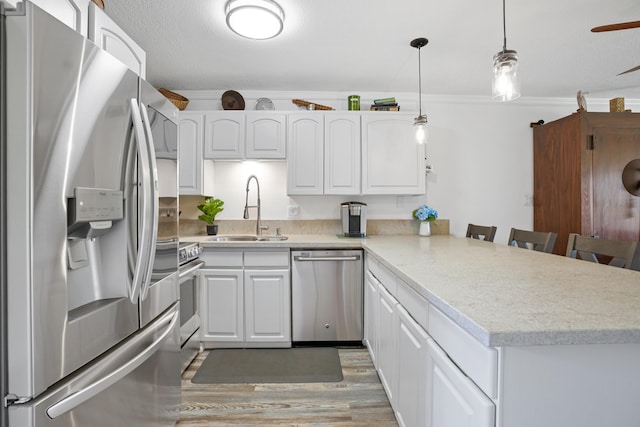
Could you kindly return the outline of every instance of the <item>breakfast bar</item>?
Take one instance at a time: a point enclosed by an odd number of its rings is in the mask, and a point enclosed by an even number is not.
[[[365,342],[398,419],[416,425],[456,426],[462,419],[474,426],[637,426],[640,410],[633,397],[640,395],[640,278],[638,272],[504,245],[446,235],[423,237],[412,235],[375,235],[360,239],[348,239],[332,235],[289,235],[287,240],[258,242],[218,242],[203,236],[193,238],[206,248],[278,248],[282,249],[361,248],[365,250]]]

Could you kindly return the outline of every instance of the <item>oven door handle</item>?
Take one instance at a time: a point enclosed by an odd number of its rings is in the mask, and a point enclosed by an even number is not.
[[[294,261],[357,261],[361,259],[359,255],[354,256],[294,256]]]
[[[179,280],[183,279],[185,277],[190,275],[200,268],[204,265],[204,261],[198,261],[197,263],[186,270],[184,271],[180,271],[179,276]]]

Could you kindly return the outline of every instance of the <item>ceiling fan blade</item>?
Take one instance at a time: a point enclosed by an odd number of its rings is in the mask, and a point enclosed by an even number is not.
[[[618,76],[629,73],[639,70],[640,70],[640,65],[638,66],[637,66],[622,72],[618,74]]]
[[[591,29],[591,32],[599,32],[614,31],[619,30],[636,28],[640,27],[640,21],[632,21],[630,22],[620,23],[601,26],[595,27]]]

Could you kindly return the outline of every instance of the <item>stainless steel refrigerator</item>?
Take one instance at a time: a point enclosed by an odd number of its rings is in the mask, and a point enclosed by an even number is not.
[[[157,162],[161,159],[177,162],[176,152],[157,152],[151,136],[166,128],[165,138],[175,138],[177,110],[120,62],[28,1],[9,10],[0,0],[0,125],[1,257],[1,347],[2,427],[65,426],[151,426],[174,425],[179,415],[180,393],[179,320],[177,282],[178,235],[177,178],[162,186],[157,175]]]

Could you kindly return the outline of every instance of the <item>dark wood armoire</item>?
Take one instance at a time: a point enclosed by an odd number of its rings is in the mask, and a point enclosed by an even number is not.
[[[568,234],[572,233],[618,240],[640,240],[640,198],[628,192],[622,182],[622,173],[626,164],[635,159],[640,159],[640,113],[593,113],[580,111],[560,119],[534,128],[534,231],[555,231],[558,235],[554,253],[565,256]]]

